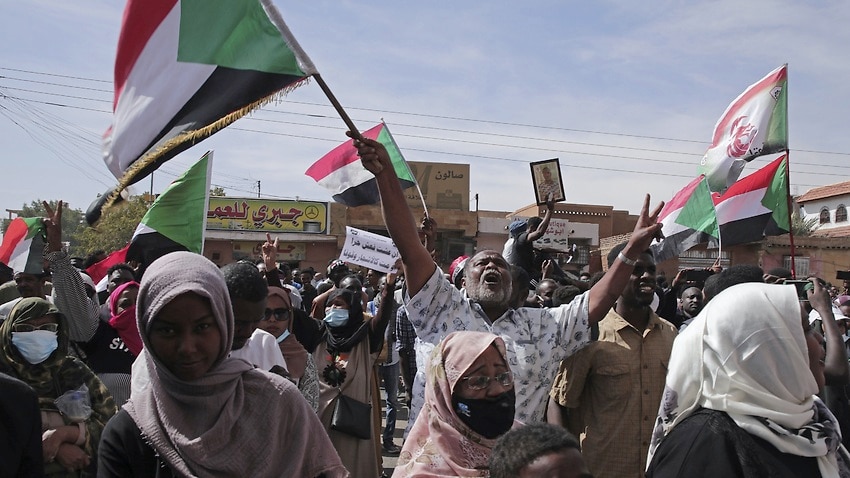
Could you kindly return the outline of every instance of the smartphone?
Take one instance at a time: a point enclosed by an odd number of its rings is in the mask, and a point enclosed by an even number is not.
[[[704,284],[706,279],[713,274],[713,271],[706,269],[696,269],[692,270],[686,270],[684,274],[684,280],[687,282],[693,282],[701,285]]]
[[[839,280],[850,280],[850,271],[837,271],[836,274],[836,279]]]
[[[797,291],[798,298],[802,300],[808,300],[807,291],[813,287],[812,283],[807,280],[785,280],[784,284],[789,284],[794,285]]]

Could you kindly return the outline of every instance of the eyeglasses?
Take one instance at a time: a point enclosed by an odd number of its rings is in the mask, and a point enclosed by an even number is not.
[[[499,374],[494,377],[484,376],[475,376],[463,377],[461,380],[465,381],[467,387],[472,390],[482,390],[487,388],[493,379],[504,387],[510,387],[513,383],[513,379],[511,371],[507,371]]]
[[[22,333],[26,332],[30,332],[38,330],[44,330],[52,332],[57,332],[60,324],[54,323],[48,323],[38,326],[34,326],[30,324],[23,323],[13,326],[13,331]]]
[[[285,308],[278,308],[276,309],[265,309],[264,314],[263,320],[271,320],[273,316],[275,320],[280,321],[285,321],[290,319],[291,313],[291,309]]]

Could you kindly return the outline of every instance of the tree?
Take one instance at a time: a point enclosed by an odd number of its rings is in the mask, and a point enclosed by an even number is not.
[[[84,214],[82,210],[72,208],[66,204],[62,214],[62,231],[63,241],[69,242],[69,253],[74,255],[78,246],[77,236],[84,227]],[[18,217],[48,217],[41,199],[33,201],[28,205],[24,203],[18,213]],[[3,219],[2,224],[2,231],[5,233],[12,219]],[[59,200],[47,200],[50,207],[55,210]]]
[[[95,251],[102,250],[108,253],[123,248],[130,240],[134,232],[150,205],[146,199],[146,195],[138,195],[120,203],[107,210],[99,221],[94,226],[82,228],[77,238],[79,245],[77,255],[85,256]]]
[[[806,219],[800,215],[799,211],[792,212],[791,221],[792,232],[794,236],[810,236],[819,226],[818,221],[818,217],[816,216]]]

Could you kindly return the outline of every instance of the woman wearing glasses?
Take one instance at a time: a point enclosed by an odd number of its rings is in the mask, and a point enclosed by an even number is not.
[[[18,302],[0,328],[0,371],[23,381],[33,388],[38,397],[41,417],[44,475],[51,477],[76,477],[95,472],[99,439],[105,424],[116,411],[113,399],[103,384],[89,368],[77,359],[68,356],[69,337],[66,319],[52,303],[40,298],[25,298]]]
[[[301,393],[314,411],[318,411],[319,395],[319,381],[315,361],[292,332],[293,324],[293,312],[288,291],[271,285],[268,289],[268,294],[265,312],[258,326],[261,329],[273,335],[276,339],[287,365],[289,377],[296,385]]]
[[[514,426],[515,395],[512,375],[506,360],[506,350],[502,338],[489,333],[464,331],[449,334],[432,353],[426,373],[425,403],[404,445],[395,469],[393,477],[422,476],[489,476],[488,462],[492,449],[498,438]]]

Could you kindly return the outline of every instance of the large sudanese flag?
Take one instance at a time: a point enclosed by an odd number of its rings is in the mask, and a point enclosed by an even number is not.
[[[137,260],[143,265],[140,275],[149,264],[159,257],[170,252],[186,250],[200,254],[203,250],[204,235],[209,198],[209,190],[211,177],[212,155],[211,150],[167,187],[157,198],[145,214],[135,231],[126,254],[127,260]]]
[[[718,237],[718,225],[711,193],[704,176],[700,175],[676,194],[671,200],[667,202],[659,215],[658,222],[663,223],[662,232],[665,238],[662,242],[652,245],[653,254],[657,263],[673,258],[699,244],[706,243],[716,244]]]
[[[353,144],[353,140],[348,140],[325,155],[308,168],[305,174],[332,193],[334,201],[352,207],[364,205],[377,204],[380,200],[376,179],[373,174],[363,167]],[[416,180],[385,123],[382,123],[362,133],[363,137],[375,140],[384,145],[388,152],[394,168],[403,189],[416,185]]]
[[[715,126],[711,145],[700,162],[699,172],[705,175],[712,191],[722,193],[738,179],[746,163],[759,156],[782,152],[788,148],[787,112],[787,64],[778,68],[748,88],[729,105]]]
[[[118,45],[115,69],[114,121],[104,135],[104,159],[109,169],[119,180],[119,186],[90,209],[87,219],[91,222],[99,217],[101,205],[115,198],[121,189],[142,179],[166,161],[225,127],[256,108],[301,85],[317,70],[297,42],[270,0],[129,0],[126,5]]]
[[[788,162],[785,154],[770,163],[735,183],[722,195],[715,193],[713,197],[723,247],[739,244],[759,241],[765,236],[781,235],[789,232],[791,228],[789,214],[788,175]]]

